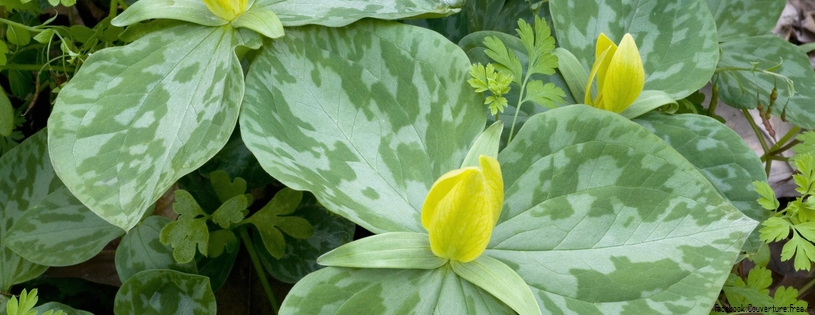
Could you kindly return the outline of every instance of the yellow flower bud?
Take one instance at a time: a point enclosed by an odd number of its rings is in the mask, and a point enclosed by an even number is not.
[[[211,12],[215,15],[228,21],[231,21],[241,14],[247,10],[248,0],[203,0],[204,3]]]
[[[586,88],[585,103],[594,107],[618,113],[623,111],[634,102],[642,91],[644,86],[644,70],[637,46],[630,34],[625,34],[619,47],[601,33],[597,41],[596,47],[595,62],[590,73]],[[593,100],[591,96],[591,87],[596,75],[597,79],[597,95]]]
[[[422,208],[422,224],[428,230],[432,252],[437,256],[462,262],[472,261],[482,254],[490,240],[492,231],[500,215],[504,197],[502,176],[499,163],[495,158],[481,155],[479,159],[480,167],[467,167],[451,171],[440,177],[432,186]]]

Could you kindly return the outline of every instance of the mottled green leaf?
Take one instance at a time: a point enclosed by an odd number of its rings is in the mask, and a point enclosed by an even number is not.
[[[461,165],[461,167],[474,166],[479,166],[479,157],[482,155],[490,156],[496,158],[498,154],[501,134],[503,130],[503,121],[496,121],[483,132],[479,136],[468,152]]]
[[[219,151],[227,141],[235,125],[243,93],[243,73],[233,48],[252,39],[227,27],[209,27],[181,24],[148,34],[127,46],[104,49],[91,55],[81,69],[60,92],[48,122],[50,146],[55,169],[71,191],[96,214],[127,231],[138,222],[147,207],[158,199],[180,177],[199,167]]]
[[[30,137],[24,142],[0,156],[0,292],[8,292],[13,284],[19,283],[32,279],[45,271],[48,267],[35,264],[24,259],[5,246],[3,242],[7,232],[22,215],[30,208],[45,200],[48,196],[64,186],[53,171],[49,157],[46,141],[46,131],[40,131]]]
[[[123,27],[146,20],[153,19],[172,19],[184,21],[206,26],[221,26],[230,22],[211,13],[202,0],[140,0],[129,7],[111,21],[111,25]]]
[[[761,196],[754,190],[753,181],[767,181],[763,165],[757,155],[751,150],[737,133],[717,120],[706,116],[696,115],[667,115],[659,113],[649,113],[633,121],[643,126],[676,150],[707,177],[717,190],[742,212],[749,217],[760,222],[765,220],[770,214],[755,201]],[[760,244],[758,229],[754,229],[744,246],[743,250],[754,253]]]
[[[769,34],[774,28],[785,5],[785,1],[769,0],[707,0],[707,4],[716,22],[719,41],[723,42],[734,38],[745,37]]]
[[[280,314],[514,314],[491,295],[457,276],[448,266],[432,270],[410,269],[360,269],[328,267],[310,274],[294,286],[281,305]]]
[[[372,18],[390,20],[402,19],[420,16],[425,17],[442,17],[459,12],[465,1],[461,0],[380,0],[376,1],[362,0],[256,0],[253,8],[268,9],[275,12],[284,26],[298,26],[313,24],[331,27],[339,27],[347,25],[364,18]]]
[[[160,230],[172,220],[158,216],[150,216],[132,229],[124,236],[116,250],[116,270],[119,276],[120,280],[124,283],[133,275],[141,271],[159,269],[170,269],[188,273],[196,273],[197,270],[195,262],[180,264],[173,259],[173,250],[159,241]]]
[[[444,264],[449,260],[434,255],[430,247],[429,237],[427,234],[410,232],[390,232],[367,237],[341,246],[325,254],[317,259],[318,263],[325,266],[362,268],[419,269],[436,269]]]
[[[538,304],[530,289],[521,277],[509,267],[501,262],[491,257],[485,255],[467,263],[461,263],[457,261],[451,261],[452,270],[459,276],[496,297],[521,315],[530,314],[541,314]]]
[[[4,90],[0,89],[0,136],[6,137],[10,136],[14,128],[14,109]]]
[[[619,43],[625,33],[631,33],[636,43],[643,62],[646,78],[644,90],[662,90],[675,99],[681,99],[704,86],[713,74],[719,56],[715,23],[704,0],[682,0],[669,2],[649,1],[638,1],[630,2],[594,0],[590,1],[553,0],[549,2],[555,28],[560,46],[570,51],[581,63],[584,69],[590,69],[595,59],[595,45],[599,34],[604,32],[614,43]]]
[[[815,76],[806,54],[789,42],[773,35],[732,39],[721,44],[722,55],[718,67],[722,70],[715,81],[719,84],[719,97],[729,105],[738,108],[756,108],[759,102],[767,109],[773,87],[777,88],[777,97],[771,111],[773,115],[783,117],[792,124],[807,129],[815,129],[815,112],[812,101],[815,97],[815,87],[810,83],[815,81]],[[792,92],[783,78],[770,74],[752,71],[754,63],[758,71],[781,65],[772,72],[785,76],[793,81],[794,95],[790,97]]]
[[[114,309],[115,314],[153,314],[160,310],[160,314],[216,314],[216,304],[215,297],[207,277],[203,276],[188,274],[172,270],[147,270],[137,273],[124,282],[116,295]]]
[[[707,313],[716,298],[746,237],[756,224],[721,196],[707,178],[682,156],[646,129],[618,115],[581,105],[575,105],[549,111],[531,118],[519,132],[517,137],[499,155],[506,190],[503,211],[485,253],[512,267],[532,289],[544,312],[599,313]]]
[[[15,252],[29,261],[48,266],[65,266],[74,265],[85,261],[96,255],[111,241],[123,235],[123,230],[103,220],[78,201],[66,188],[62,187],[49,195],[39,203],[24,213],[6,234],[4,244]]]
[[[470,63],[458,47],[432,31],[408,25],[377,21],[364,21],[342,29],[311,27],[287,30],[287,35],[262,51],[254,61],[247,76],[247,92],[241,116],[241,135],[266,171],[290,188],[312,191],[323,206],[375,232],[394,231],[424,231],[419,219],[419,210],[432,183],[444,173],[459,166],[475,138],[484,128],[486,114],[477,95],[467,83]]]
[[[588,73],[573,54],[564,48],[558,47],[552,52],[558,59],[558,71],[562,76],[568,87],[566,90],[571,92],[571,97],[576,100],[581,99],[584,97],[588,80]]]
[[[297,239],[284,235],[286,246],[283,256],[278,259],[273,258],[264,248],[261,238],[255,238],[254,243],[259,253],[260,259],[264,267],[272,276],[281,281],[289,283],[295,283],[308,274],[321,268],[315,261],[319,256],[335,248],[352,240],[356,225],[340,216],[330,213],[324,208],[316,204],[314,197],[310,194],[305,194],[303,201],[296,212],[299,216],[307,220],[315,228],[312,236],[306,239]]]

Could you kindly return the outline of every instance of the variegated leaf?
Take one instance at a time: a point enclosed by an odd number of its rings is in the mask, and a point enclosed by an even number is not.
[[[25,211],[39,203],[63,186],[61,182],[54,172],[49,157],[46,141],[46,131],[40,131],[16,147],[0,156],[0,292],[8,292],[12,285],[29,280],[43,273],[48,267],[39,265],[24,259],[5,246],[3,242],[9,230]]]
[[[287,35],[260,53],[253,63],[246,80],[247,91],[241,116],[241,134],[247,146],[255,155],[268,173],[293,189],[311,191],[325,207],[375,232],[396,231],[424,231],[419,219],[419,210],[431,185],[440,175],[459,166],[470,146],[485,124],[485,112],[477,96],[466,82],[469,75],[469,60],[458,47],[432,31],[408,25],[376,21],[364,21],[342,29],[308,27],[287,30]]]
[[[740,136],[731,129],[713,118],[699,115],[668,115],[657,113],[651,113],[634,120],[660,138],[677,151],[706,176],[721,194],[729,200],[738,209],[749,217],[760,222],[767,219],[769,212],[762,208],[756,201],[759,197],[753,186],[752,181],[767,182],[767,177],[760,159],[745,143]],[[744,244],[742,250],[754,253],[762,243],[758,238],[758,228],[756,228]]]
[[[718,57],[718,49],[715,23],[704,0],[682,0],[669,2],[651,1],[603,1],[599,0],[587,1],[553,0],[549,2],[559,44],[573,53],[586,69],[590,69],[595,60],[595,44],[599,34],[604,32],[614,43],[619,43],[625,33],[631,33],[638,47],[644,66],[646,78],[644,89],[664,91],[676,99],[681,99],[702,87],[708,82],[714,71]]]
[[[740,37],[745,37],[762,35],[766,35],[770,33],[776,25],[778,18],[785,6],[785,1],[771,0],[707,0],[707,4],[716,22],[719,42],[721,42]]]
[[[460,278],[447,266],[432,270],[408,269],[401,270],[387,269],[359,269],[328,267],[308,275],[295,285],[281,305],[280,314],[515,314],[511,310],[488,293]]]
[[[178,315],[195,314],[216,314],[216,302],[214,294],[210,286],[209,279],[205,276],[188,274],[172,270],[159,270],[142,271],[131,276],[127,281],[123,283],[116,295],[114,303],[114,313],[119,314],[155,314],[159,309],[161,314],[174,314]]]
[[[109,222],[127,231],[138,222],[146,208],[158,199],[177,179],[202,165],[220,150],[228,139],[236,123],[244,87],[241,67],[233,48],[253,38],[227,26],[213,27],[182,24],[149,34],[126,46],[106,49],[91,55],[78,73],[61,91],[48,122],[50,146],[55,169],[71,191],[94,212]]]
[[[721,44],[722,57],[719,63],[720,71],[715,81],[719,84],[719,95],[724,102],[736,108],[756,108],[759,102],[767,109],[772,90],[775,86],[778,92],[776,101],[772,108],[772,114],[784,118],[791,123],[805,129],[815,129],[815,103],[811,100],[815,99],[815,76],[806,54],[799,48],[783,39],[772,35],[732,39]],[[771,74],[759,72],[766,69],[793,80],[794,95],[790,97],[791,91],[785,79]],[[755,65],[757,71],[751,71]]]
[[[38,204],[25,212],[6,234],[4,241],[6,246],[29,261],[48,266],[66,266],[73,265],[86,261],[97,254],[111,241],[123,235],[123,230],[107,222],[92,212],[74,197],[64,186],[50,194]]]
[[[116,270],[120,280],[124,283],[133,275],[141,271],[159,269],[170,269],[188,273],[196,273],[197,269],[195,261],[184,264],[177,263],[173,258],[172,249],[159,241],[159,237],[161,229],[172,220],[158,216],[150,216],[128,232],[122,240],[116,250]]]
[[[758,224],[734,208],[699,171],[681,155],[647,130],[618,115],[581,105],[576,105],[548,111],[527,121],[515,139],[499,155],[506,192],[503,212],[485,254],[498,259],[515,269],[536,295],[542,311],[586,314],[707,313],[717,296],[747,235]]]
[[[275,12],[284,26],[301,26],[311,24],[333,27],[339,27],[347,25],[364,18],[372,18],[390,20],[404,19],[418,16],[427,17],[442,17],[459,12],[465,1],[461,0],[380,0],[373,1],[367,0],[256,0],[254,6],[259,8],[270,9]]]

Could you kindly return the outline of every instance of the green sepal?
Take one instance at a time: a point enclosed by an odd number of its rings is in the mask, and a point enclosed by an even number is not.
[[[678,103],[669,95],[663,91],[653,90],[643,90],[639,96],[630,106],[620,113],[622,116],[630,119],[634,119],[655,109],[667,105],[673,105],[674,107],[678,107]]]
[[[521,315],[532,314],[541,314],[540,310],[535,297],[529,287],[519,275],[510,267],[498,260],[485,255],[482,255],[471,262],[463,263],[456,261],[451,261],[452,270],[460,277],[488,292],[506,304]]]
[[[341,246],[323,255],[317,259],[317,263],[326,266],[362,268],[424,269],[435,269],[445,264],[449,260],[434,255],[431,249],[428,235],[423,233],[405,232],[389,232],[364,238]]]
[[[223,19],[210,12],[202,0],[140,0],[133,4],[111,21],[111,25],[122,27],[137,23],[143,21],[153,19],[171,19],[184,21],[206,26],[221,26],[230,22]]]
[[[489,127],[483,132],[479,136],[475,141],[472,147],[471,147],[461,165],[461,167],[474,166],[479,166],[479,156],[484,155],[496,158],[498,154],[501,134],[503,130],[503,121],[498,120]]]
[[[232,21],[232,26],[236,28],[247,28],[257,32],[266,37],[274,39],[284,36],[284,31],[283,26],[279,18],[272,10],[265,8],[249,9]]]

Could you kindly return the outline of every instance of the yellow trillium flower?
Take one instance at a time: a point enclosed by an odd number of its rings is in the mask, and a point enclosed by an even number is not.
[[[466,167],[451,171],[443,175],[433,184],[423,205],[421,217],[423,226],[428,230],[432,252],[437,256],[462,262],[472,261],[482,254],[490,240],[492,231],[500,215],[504,197],[502,176],[499,163],[495,158],[483,155],[479,157],[480,167]]]
[[[590,73],[586,88],[586,93],[584,102],[597,108],[619,113],[623,111],[634,102],[642,91],[644,86],[644,70],[642,62],[637,46],[630,34],[625,34],[619,46],[615,45],[608,37],[601,33],[598,38],[596,45],[596,59]],[[596,75],[597,79],[597,95],[593,100],[591,96],[591,87]]]
[[[215,15],[228,21],[231,21],[241,14],[247,10],[248,0],[203,0],[204,3],[211,12]]]

